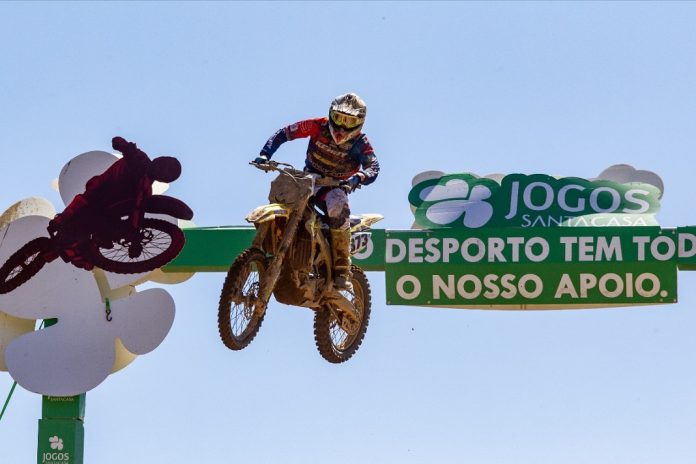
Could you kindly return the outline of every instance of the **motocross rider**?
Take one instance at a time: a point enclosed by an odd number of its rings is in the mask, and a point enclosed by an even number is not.
[[[176,158],[165,156],[159,157],[152,160],[133,143],[119,137],[114,137],[111,142],[114,149],[121,151],[123,157],[115,162],[103,173],[93,177],[87,181],[84,193],[76,195],[63,212],[58,214],[50,221],[47,229],[50,235],[55,237],[59,232],[63,232],[60,237],[65,241],[66,254],[72,258],[73,263],[89,270],[94,266],[84,261],[80,258],[81,251],[70,248],[78,245],[81,235],[90,230],[89,225],[103,217],[115,205],[124,205],[130,214],[130,219],[134,226],[138,223],[144,201],[152,195],[152,181],[171,182],[177,179],[181,172],[181,165]]]
[[[373,149],[366,136],[361,132],[366,116],[366,105],[360,97],[352,92],[336,97],[331,103],[328,117],[304,120],[283,128],[270,137],[254,162],[260,164],[268,162],[280,145],[290,140],[309,137],[305,167],[305,171],[341,180],[341,187],[320,190],[318,199],[325,204],[330,231],[335,280],[334,285],[340,289],[351,290],[350,229],[350,213],[347,193],[375,181],[379,172],[379,165]]]

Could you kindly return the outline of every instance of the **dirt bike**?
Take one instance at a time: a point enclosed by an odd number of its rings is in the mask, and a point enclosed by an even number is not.
[[[269,197],[270,204],[255,209],[245,219],[255,225],[256,233],[252,245],[238,256],[229,269],[221,293],[218,310],[218,328],[223,343],[232,350],[240,350],[248,346],[260,329],[271,294],[280,303],[314,309],[314,334],[316,345],[321,356],[331,363],[340,363],[350,359],[362,343],[369,321],[371,306],[371,291],[365,272],[357,266],[351,266],[353,292],[338,289],[333,285],[334,278],[328,226],[321,202],[314,196],[315,188],[340,186],[338,180],[298,170],[289,164],[270,161],[264,164],[249,163],[264,171],[277,171],[280,175],[272,182]],[[368,243],[370,226],[384,217],[377,214],[366,214],[359,217],[351,217],[351,254],[359,253]]]
[[[193,213],[187,205],[178,199],[163,195],[156,195],[145,199],[141,213],[128,212],[128,202],[117,203],[99,213],[99,217],[91,217],[87,220],[74,222],[49,233],[49,237],[41,237],[31,240],[10,256],[0,269],[0,294],[8,293],[23,284],[40,271],[44,265],[60,257],[66,262],[87,270],[97,267],[107,271],[125,274],[147,272],[163,266],[176,257],[183,247],[185,240],[183,232],[177,225],[161,219],[144,217],[145,213],[163,214],[182,219],[192,219]],[[138,216],[134,221],[133,214]]]

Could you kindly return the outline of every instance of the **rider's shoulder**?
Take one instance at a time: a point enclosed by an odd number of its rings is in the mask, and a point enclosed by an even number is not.
[[[286,129],[290,135],[303,134],[310,134],[315,132],[319,130],[324,126],[328,125],[328,118],[324,117],[318,118],[312,118],[303,120],[290,125]]]

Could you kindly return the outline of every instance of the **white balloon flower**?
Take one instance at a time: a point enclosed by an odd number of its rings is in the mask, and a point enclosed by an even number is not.
[[[135,285],[151,280],[158,280],[159,271],[137,274],[115,274],[96,269],[89,272],[57,259],[45,265],[36,275],[14,290],[0,297],[0,369],[6,368],[14,379],[27,390],[49,396],[68,396],[83,393],[97,386],[111,373],[130,363],[136,355],[150,352],[162,342],[173,324],[175,307],[172,297],[164,289],[151,289],[137,293]],[[14,206],[13,214],[3,214],[4,222],[0,222],[0,264],[31,239],[47,235],[46,227],[53,214],[46,205],[45,199],[28,208],[23,201]],[[107,152],[88,152],[74,158],[62,169],[58,184],[63,201],[68,203],[76,193],[82,191],[87,180],[105,170],[119,158]],[[56,324],[35,332],[32,328],[36,319],[57,319]],[[177,221],[170,217],[162,217],[172,222]],[[25,205],[18,213],[17,205]]]

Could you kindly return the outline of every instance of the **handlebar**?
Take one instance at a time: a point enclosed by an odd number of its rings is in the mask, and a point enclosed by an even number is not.
[[[249,164],[265,172],[276,171],[295,177],[296,173],[301,173],[304,175],[312,175],[311,173],[307,173],[296,169],[292,164],[285,163],[269,160],[268,162],[261,164],[251,161]],[[337,187],[341,186],[341,181],[331,177],[322,177],[313,173],[315,180],[315,185],[320,186]]]

